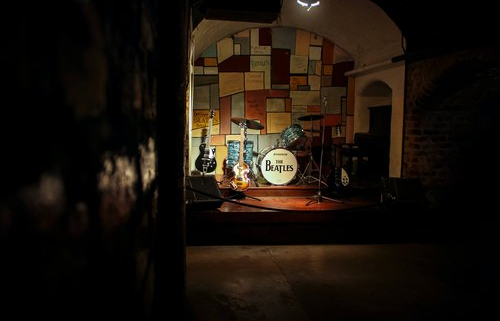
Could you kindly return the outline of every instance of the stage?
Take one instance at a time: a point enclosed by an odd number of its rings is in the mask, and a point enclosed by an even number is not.
[[[365,236],[371,233],[362,233],[385,220],[384,206],[380,201],[380,191],[373,181],[371,185],[346,187],[339,193],[326,188],[319,190],[317,184],[309,184],[278,186],[274,185],[251,187],[244,192],[237,192],[226,186],[217,183],[215,196],[200,200],[200,204],[187,205],[186,214],[187,244],[271,244],[328,242],[337,237],[345,237],[347,232]],[[215,187],[209,187],[213,191]]]

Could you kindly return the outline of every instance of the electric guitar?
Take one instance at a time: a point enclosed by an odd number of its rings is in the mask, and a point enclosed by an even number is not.
[[[215,113],[214,110],[211,110],[210,113],[209,123],[207,135],[205,141],[201,143],[199,149],[200,153],[195,161],[195,168],[204,173],[209,173],[214,171],[217,165],[215,155],[216,150],[215,147],[211,147],[210,143],[212,127],[213,118]]]
[[[235,164],[233,168],[234,175],[230,180],[229,184],[232,189],[236,191],[246,191],[250,186],[250,180],[248,176],[250,169],[249,165],[245,163],[243,155],[244,151],[244,129],[241,125],[240,133],[239,156],[239,161]]]

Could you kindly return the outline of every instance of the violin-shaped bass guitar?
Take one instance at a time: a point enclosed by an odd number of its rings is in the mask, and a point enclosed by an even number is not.
[[[243,158],[244,148],[244,129],[245,128],[241,127],[240,132],[239,157],[239,161],[234,165],[233,170],[234,175],[231,179],[229,183],[231,188],[236,191],[246,191],[250,186],[250,179],[248,175],[250,171],[250,168],[248,164],[244,162],[244,156]]]

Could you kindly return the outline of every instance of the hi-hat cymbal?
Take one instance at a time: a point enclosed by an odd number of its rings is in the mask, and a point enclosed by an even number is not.
[[[298,120],[307,121],[318,120],[323,118],[324,116],[325,115],[317,114],[311,114],[309,115],[305,115],[298,118]]]
[[[246,128],[251,129],[260,130],[264,128],[264,126],[257,122],[253,120],[251,120],[241,117],[232,117],[231,120],[234,123],[240,126],[246,126]]]

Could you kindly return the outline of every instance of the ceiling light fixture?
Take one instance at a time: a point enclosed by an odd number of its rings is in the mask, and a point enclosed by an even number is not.
[[[318,1],[314,0],[306,0],[300,1],[302,0],[297,0],[297,3],[303,7],[306,7],[308,12],[312,7],[319,6],[320,2],[319,0]]]

